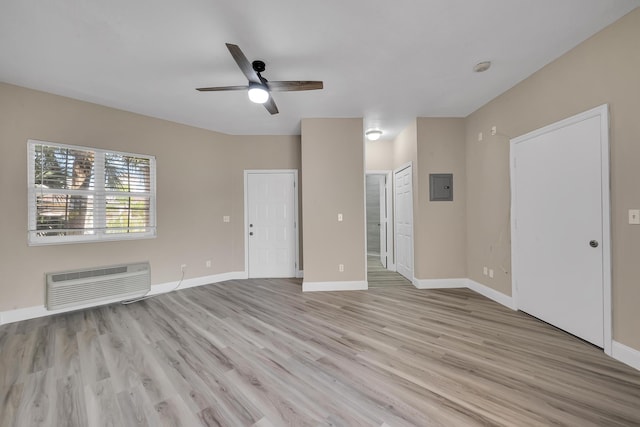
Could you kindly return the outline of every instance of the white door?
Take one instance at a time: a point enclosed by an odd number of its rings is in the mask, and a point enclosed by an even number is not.
[[[514,292],[518,308],[600,347],[604,345],[606,287],[610,286],[609,271],[608,137],[606,106],[603,110],[591,111],[512,140],[511,146],[512,174],[512,253]]]
[[[380,216],[379,220],[380,248],[380,260],[383,267],[387,269],[387,226],[388,222],[387,217],[387,205],[386,182],[386,176],[382,175],[379,181],[379,198]]]
[[[412,181],[412,167],[408,166],[404,168],[394,172],[394,178],[395,234],[396,246],[395,251],[397,272],[411,281],[413,280],[413,226]]]
[[[295,203],[296,199],[295,176],[294,172],[272,173],[247,173],[247,214],[248,274],[250,278],[279,277],[296,277],[296,245],[297,239],[296,232]]]

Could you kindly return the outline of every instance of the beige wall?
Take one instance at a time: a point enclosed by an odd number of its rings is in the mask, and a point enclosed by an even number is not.
[[[152,284],[166,283],[180,279],[180,264],[187,264],[186,278],[204,276],[227,272],[244,271],[244,169],[300,169],[300,138],[296,136],[270,137],[231,136],[156,119],[5,84],[0,84],[0,192],[2,201],[0,215],[0,311],[42,305],[44,301],[44,272],[146,260],[152,262]],[[147,240],[75,244],[33,247],[27,246],[27,155],[26,142],[29,138],[63,143],[155,155],[157,159],[157,238]],[[231,223],[222,223],[223,215],[231,215]],[[205,268],[205,260],[212,260],[212,268]]]
[[[393,170],[408,163],[412,163],[414,167],[413,174],[414,182],[414,188],[417,181],[417,177],[416,173],[417,167],[417,120],[412,120],[410,124],[393,140]]]
[[[465,146],[465,120],[460,118],[417,118],[410,123],[391,144],[391,148],[368,143],[367,164],[368,171],[387,164],[383,161],[390,162],[389,169],[396,169],[411,162],[413,169],[414,241],[414,277],[418,280],[460,278],[466,278],[466,177]],[[429,173],[454,173],[454,202],[429,202]]]
[[[511,294],[509,224],[509,139],[605,103],[610,107],[612,253],[613,267],[613,337],[617,341],[640,351],[640,312],[637,308],[640,300],[640,261],[640,227],[627,225],[627,209],[640,207],[640,166],[640,32],[640,9],[636,9],[616,23],[597,34],[469,116],[466,122],[468,213],[468,269],[469,277],[507,295]],[[493,281],[482,275],[482,265],[492,266],[498,272]],[[490,126],[497,126],[499,135],[490,136]],[[484,141],[478,143],[477,134],[482,131],[485,136]]]
[[[393,159],[394,151],[394,140],[380,140],[376,141],[365,141],[365,167],[367,171],[373,171],[394,170],[394,165]]]
[[[363,119],[302,119],[302,198],[304,249],[304,283],[356,281],[366,281],[365,245],[364,160]],[[343,213],[343,222],[337,222],[337,213]],[[344,264],[345,269],[342,273],[338,271],[338,264]]]
[[[466,269],[466,201],[465,126],[464,119],[456,118],[417,118],[417,181],[418,185],[414,185],[414,276],[418,279],[467,278]],[[441,201],[433,202],[429,201],[429,176],[433,173],[453,173],[454,200],[450,202]]]

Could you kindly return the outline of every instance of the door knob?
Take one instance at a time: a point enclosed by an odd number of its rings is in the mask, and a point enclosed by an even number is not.
[[[599,243],[599,242],[595,240],[591,240],[589,243],[589,245],[593,248],[594,248],[598,247]]]
[[[252,236],[253,236],[253,232],[250,232],[249,235]]]

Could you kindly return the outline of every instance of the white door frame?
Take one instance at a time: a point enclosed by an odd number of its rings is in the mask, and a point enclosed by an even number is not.
[[[610,202],[609,139],[609,129],[608,104],[600,106],[513,139],[510,142],[510,171],[512,184],[515,172],[515,155],[514,145],[525,140],[530,139],[584,120],[599,116],[601,121],[600,127],[601,131],[601,188],[602,224],[603,284],[603,300],[604,352],[608,355],[612,355],[612,328],[611,273],[611,237],[610,214]],[[515,218],[516,194],[512,185],[511,190],[511,235],[512,283],[512,298],[514,307],[518,308],[518,299],[516,283],[518,275],[516,259],[518,255],[518,245],[515,225],[518,218]]]
[[[249,278],[249,221],[248,198],[248,174],[292,174],[294,181],[294,202],[295,236],[294,240],[295,244],[295,272],[297,277],[302,277],[302,273],[300,269],[299,248],[299,238],[300,234],[299,221],[299,200],[298,195],[299,191],[298,180],[298,169],[270,169],[266,170],[244,170],[244,229],[245,275]]]
[[[413,205],[414,197],[413,190],[414,186],[413,171],[413,167],[412,162],[408,162],[393,170],[392,178],[395,184],[395,174],[410,167],[412,175],[411,196],[412,200],[411,209],[412,224],[411,233],[411,240],[412,274],[412,278],[408,279],[413,283],[415,274],[415,233],[414,214]],[[393,201],[393,235],[394,249],[393,247],[394,255],[394,271],[397,271],[397,264],[396,260],[397,248],[397,238],[396,223],[395,219],[397,206],[395,198],[395,185],[392,187]]]
[[[366,176],[371,175],[385,175],[385,185],[387,197],[386,198],[386,208],[385,206],[387,224],[386,228],[387,244],[387,270],[395,271],[395,249],[393,203],[393,194],[392,189],[393,171],[389,170],[367,170],[365,174]],[[365,202],[365,213],[366,211],[366,200]],[[367,247],[365,241],[365,248]]]

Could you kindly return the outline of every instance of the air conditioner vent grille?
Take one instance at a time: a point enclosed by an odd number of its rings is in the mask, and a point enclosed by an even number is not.
[[[127,266],[119,266],[117,267],[89,270],[81,271],[77,271],[57,274],[53,274],[51,278],[52,282],[60,282],[98,276],[104,276],[122,273],[127,273]]]
[[[146,294],[150,289],[150,267],[148,262],[142,263],[122,265],[83,270],[77,270],[64,272],[50,273],[46,274],[47,298],[47,309],[52,310],[102,302],[114,301],[137,297]]]

